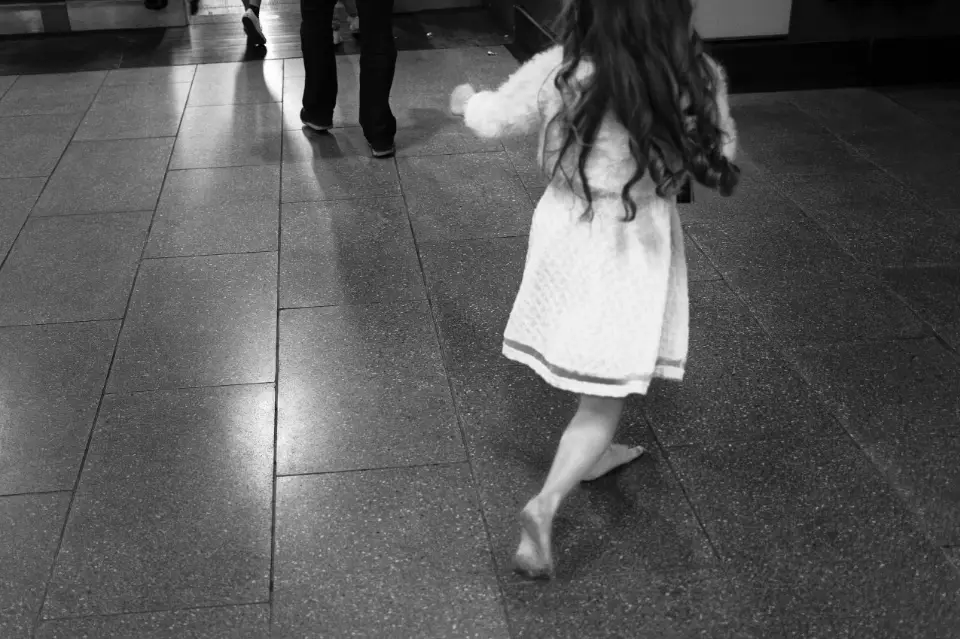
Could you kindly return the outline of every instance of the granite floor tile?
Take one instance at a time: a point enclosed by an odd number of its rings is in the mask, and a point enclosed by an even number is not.
[[[688,235],[685,234],[685,253],[687,261],[688,273],[688,280],[691,282],[719,280],[721,276],[699,248]]]
[[[0,178],[47,176],[51,174],[71,139],[83,114],[67,114],[65,115],[42,115],[0,118]]]
[[[528,234],[534,207],[510,160],[504,152],[466,155],[403,158],[398,161],[403,190],[418,241],[436,241],[457,240],[487,237],[508,237]]]
[[[351,155],[340,158],[306,162],[283,163],[282,202],[293,202],[316,201],[370,197],[394,197],[400,195],[400,185],[396,163],[391,159],[375,159],[371,157]]]
[[[0,274],[0,325],[16,325],[113,319],[123,318],[151,219],[151,212],[130,213],[31,219],[27,221]]]
[[[404,574],[345,573],[304,587],[290,588],[275,594],[273,636],[277,639],[324,639],[328,637],[414,637],[425,639],[465,639],[479,637],[486,639],[508,639],[510,635],[504,615],[496,580],[491,576],[469,574],[463,575],[425,571],[415,568]]]
[[[284,79],[286,80],[290,78],[300,77],[301,78],[305,76],[305,70],[302,56],[301,58],[289,58],[284,60],[283,69]]]
[[[960,545],[960,504],[956,498],[960,491],[960,471],[956,463],[960,450],[960,438],[954,425],[943,426],[938,432],[907,433],[896,437],[882,438],[864,444],[865,453],[916,515],[919,524],[938,545]]]
[[[34,209],[34,215],[53,215],[154,210],[173,146],[173,138],[74,142],[67,149]]]
[[[923,319],[932,324],[936,331],[955,348],[960,348],[960,306],[957,302],[960,297],[960,265],[936,267],[887,269],[883,273],[883,280],[908,303]]]
[[[881,171],[872,170],[861,173],[830,176],[778,176],[777,183],[780,190],[839,241],[843,248],[861,260],[876,265],[899,266],[907,264],[936,263],[960,261],[960,224],[927,208],[918,196]]]
[[[280,266],[280,304],[282,308],[350,304],[382,303],[426,298],[418,256],[414,245],[404,204],[400,198],[375,199],[285,204],[283,208],[282,252]]]
[[[769,173],[829,174],[833,172],[868,167],[868,163],[843,141],[823,127],[814,119],[792,104],[743,105],[734,109],[733,115],[738,125],[740,141],[749,154],[752,161]]]
[[[872,440],[884,435],[895,436],[905,433],[939,433],[942,427],[954,423],[960,408],[960,397],[955,391],[960,381],[956,357],[935,339],[880,343],[810,346],[797,348],[793,355],[801,372],[844,425],[858,436]]]
[[[419,250],[433,311],[439,330],[447,367],[455,375],[491,365],[498,366],[507,364],[501,353],[502,337],[515,297],[520,285],[527,248],[527,238],[504,238],[461,242],[419,244]]]
[[[9,88],[14,84],[18,77],[17,75],[7,75],[3,76],[0,76],[0,99],[4,95]],[[302,66],[302,59],[301,64]]]
[[[717,561],[693,514],[674,475],[660,452],[637,403],[632,403],[623,418],[618,440],[631,445],[642,445],[647,451],[634,463],[576,491],[564,503],[555,521],[554,542],[558,580],[619,573],[654,573],[670,568],[711,566]],[[512,573],[512,558],[520,537],[516,516],[527,500],[540,490],[561,434],[576,410],[574,396],[552,389],[524,367],[512,366],[475,372],[456,384],[458,403],[492,541],[495,560],[502,577],[511,583],[522,579]]]
[[[927,543],[913,524],[912,517],[869,460],[848,437],[771,442],[757,442],[689,447],[670,450],[670,458],[711,540],[722,556],[733,564],[751,561],[760,563],[789,558],[804,567],[840,562],[887,562]]]
[[[120,322],[91,322],[48,326],[0,328],[0,399],[7,408],[0,416],[0,494],[10,494],[73,489],[104,385],[120,326]]]
[[[416,119],[399,129],[396,136],[397,156],[420,156],[496,152],[504,152],[504,147],[499,140],[481,138],[465,127],[462,118],[451,116],[447,113],[418,113]]]
[[[527,188],[545,187],[550,180],[540,167],[539,148],[539,133],[503,140],[503,146],[514,165],[521,180]]]
[[[412,303],[333,307],[284,311],[281,315],[280,371],[277,473],[284,474],[327,472],[465,460],[462,442],[428,307],[423,301]]]
[[[280,189],[280,169],[276,166],[253,166],[249,167],[231,167],[170,171],[166,178],[157,209],[159,218],[168,213],[174,213],[179,209],[191,210],[231,206],[253,201],[278,201]],[[220,231],[218,227],[207,232]]]
[[[721,273],[728,277],[744,272],[761,273],[772,281],[785,282],[800,273],[843,276],[861,273],[868,268],[857,262],[827,233],[795,207],[788,205],[769,210],[766,217],[730,219],[708,224],[691,224],[685,229]]]
[[[275,378],[277,253],[252,254],[148,260],[143,263],[133,293],[108,385],[108,392],[125,392],[186,387],[273,382]]]
[[[948,565],[937,550],[914,549],[883,561],[825,563],[811,566],[789,559],[780,559],[764,565],[748,564],[736,567],[734,579],[759,616],[778,620],[782,631],[774,635],[788,639],[900,639],[904,638],[935,639],[950,637],[960,622],[960,577]]]
[[[905,162],[901,159],[882,164],[881,165],[888,173],[911,189],[928,205],[936,209],[960,209],[960,183],[955,178],[960,171],[960,155],[957,151],[960,146],[960,141],[952,145],[952,153],[930,154],[923,163]]]
[[[960,91],[955,87],[928,87],[919,88],[908,87],[900,89],[884,90],[885,95],[899,105],[934,125],[960,135],[960,126],[957,122],[957,117],[960,113]]]
[[[274,251],[278,250],[279,205],[276,199],[197,207],[189,209],[173,208],[159,210],[154,220],[145,256],[149,258],[209,255]]]
[[[849,345],[830,348],[823,347],[799,349],[797,357],[802,372],[811,382],[874,464],[932,537],[944,544],[959,542],[960,510],[956,498],[960,479],[950,461],[957,453],[956,421],[960,411],[960,376],[956,356],[934,339],[881,344]]]
[[[201,168],[271,164],[279,164],[281,159],[281,142],[282,110],[279,103],[193,107],[186,109],[171,162],[171,169]]]
[[[200,106],[244,104],[258,104],[282,101],[283,91],[283,60],[264,60],[236,63],[200,64],[197,68],[193,81],[193,86],[188,103],[189,107]]]
[[[84,118],[75,136],[75,140],[101,140],[176,136],[190,89],[190,82],[161,85],[140,85],[136,84],[108,86],[102,88]]]
[[[278,479],[275,563],[276,575],[274,631],[278,637],[375,636],[412,636],[428,638],[478,637],[504,638],[508,635],[478,506],[474,500],[469,471],[465,464]]]
[[[820,276],[798,272],[783,282],[769,281],[764,273],[745,272],[734,276],[730,284],[745,300],[763,326],[776,341],[790,344],[813,343],[832,343],[853,341],[913,338],[931,334],[930,329],[895,295],[877,278],[861,275],[839,278],[835,275]]]
[[[711,224],[722,223],[734,220],[762,219],[772,214],[776,215],[786,210],[795,210],[796,207],[777,191],[770,177],[762,173],[758,167],[748,157],[740,156],[736,163],[741,171],[741,180],[732,196],[723,197],[716,191],[694,183],[694,201],[680,206],[681,220],[686,224]]]
[[[305,127],[302,131],[289,131],[284,134],[283,162],[287,164],[292,163],[311,163],[319,166],[326,160],[340,159],[358,156],[370,156],[370,148],[359,125],[349,127],[339,127],[326,132],[317,132]]]
[[[396,76],[394,82],[395,94],[436,94],[448,97],[450,88],[462,83],[469,82],[479,89],[495,89],[517,68],[517,61],[504,47],[466,47],[454,49],[427,49],[399,52]],[[359,63],[355,67],[359,72]]]
[[[844,132],[843,139],[861,156],[882,167],[902,165],[909,169],[918,167],[920,171],[935,170],[945,157],[957,156],[960,136],[940,127],[923,121],[912,124],[905,124],[900,127],[877,130]]]
[[[46,178],[23,178],[21,179],[0,179],[0,202],[5,203],[0,211],[0,264],[5,259],[10,249],[13,245],[43,188]]]
[[[198,65],[188,64],[188,65],[119,69],[109,70],[103,84],[104,87],[124,85],[166,85],[180,83],[192,83]]]
[[[836,423],[818,402],[811,389],[784,358],[777,353],[748,309],[720,282],[692,284],[690,291],[691,320],[690,351],[684,380],[680,383],[656,383],[641,404],[661,444],[668,446],[771,439],[802,439],[843,434]]]
[[[106,75],[105,70],[76,73],[27,75],[20,76],[0,100],[0,116],[39,115],[61,115],[85,112],[92,102]]]
[[[28,639],[33,637],[34,620],[41,605],[45,586],[56,554],[63,523],[70,500],[70,492],[27,495],[0,497],[0,552],[0,634],[6,639]]]
[[[960,546],[954,546],[952,547],[947,547],[942,549],[945,555],[950,562],[960,571]]]
[[[269,605],[263,604],[196,609],[160,612],[46,621],[41,626],[37,635],[37,639],[75,639],[79,637],[106,639],[128,639],[134,637],[141,639],[219,639],[227,636],[233,639],[262,639],[269,636],[270,616]]]
[[[151,611],[214,605],[267,602],[269,596],[272,492],[274,389],[272,384],[105,396],[44,607],[44,618]]]
[[[721,576],[711,572],[657,571],[644,573],[643,579],[628,573],[593,576],[574,580],[558,580],[545,584],[508,585],[505,589],[506,606],[513,629],[513,636],[522,639],[579,639],[589,637],[657,637],[675,639],[755,639],[780,636],[777,622],[758,619],[758,614],[749,609],[749,600],[742,596]]]
[[[843,88],[845,89],[805,91],[797,92],[791,95],[791,102],[831,131],[842,136],[848,133],[863,133],[900,130],[917,125],[919,117],[881,92],[868,88]]]

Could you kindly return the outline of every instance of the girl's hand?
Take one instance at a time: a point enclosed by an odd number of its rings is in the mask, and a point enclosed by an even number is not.
[[[450,109],[453,114],[460,116],[464,114],[465,107],[467,102],[476,92],[472,86],[468,84],[464,84],[455,88],[451,95],[450,102]]]

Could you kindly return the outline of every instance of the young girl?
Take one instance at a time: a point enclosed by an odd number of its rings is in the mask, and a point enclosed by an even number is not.
[[[551,180],[533,215],[523,280],[504,335],[503,352],[508,359],[527,365],[551,385],[580,395],[579,408],[564,433],[542,490],[520,512],[521,540],[515,558],[517,570],[530,577],[551,577],[554,570],[551,548],[552,524],[559,505],[579,481],[595,479],[639,456],[643,448],[612,443],[627,395],[644,395],[653,377],[681,380],[687,353],[689,316],[684,242],[675,198],[689,178],[729,196],[740,178],[733,161],[737,136],[729,110],[724,72],[703,50],[693,29],[691,0],[567,0],[561,19],[561,44],[529,60],[497,90],[477,92],[467,84],[456,88],[450,106],[476,134],[489,139],[523,134],[540,127],[540,164]]]

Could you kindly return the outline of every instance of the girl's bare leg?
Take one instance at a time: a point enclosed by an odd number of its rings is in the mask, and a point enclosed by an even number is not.
[[[516,569],[530,578],[552,577],[554,569],[551,546],[552,528],[553,519],[560,504],[573,488],[596,468],[610,447],[622,413],[624,403],[623,399],[581,396],[578,410],[562,436],[550,471],[540,493],[530,500],[519,516],[522,529],[520,543],[515,556]]]

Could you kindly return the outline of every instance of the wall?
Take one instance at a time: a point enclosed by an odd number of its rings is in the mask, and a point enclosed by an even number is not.
[[[797,42],[828,41],[845,41],[868,38],[960,35],[960,0],[797,0],[794,4],[790,29],[790,39]]]
[[[698,30],[703,37],[712,39],[756,37],[786,35],[790,22],[790,9],[793,0],[694,0],[698,3],[696,17]],[[540,25],[550,28],[560,11],[564,0],[516,0]],[[488,4],[495,15],[500,16],[505,10],[505,6],[513,0],[487,0]]]
[[[694,21],[698,32],[704,39],[718,39],[764,37],[785,36],[789,32],[792,0],[700,0],[696,4],[696,11]],[[801,4],[806,0],[797,0]]]

